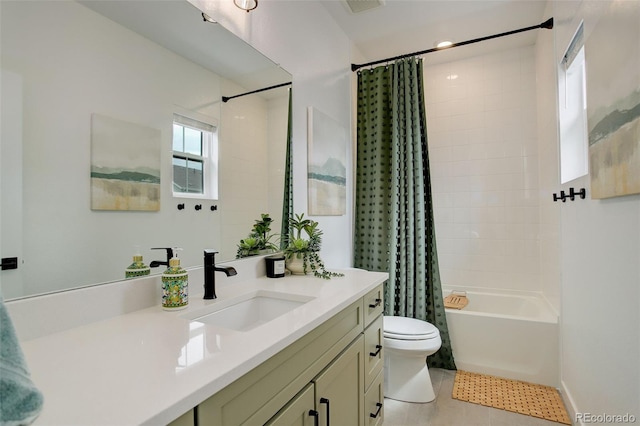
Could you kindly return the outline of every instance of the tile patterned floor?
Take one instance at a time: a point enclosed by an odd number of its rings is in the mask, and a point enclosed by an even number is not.
[[[406,403],[385,398],[385,411],[384,426],[560,426],[562,424],[493,408],[456,400],[451,397],[455,375],[455,371],[451,371],[439,369],[430,369],[433,386],[437,396],[434,402],[423,404]]]

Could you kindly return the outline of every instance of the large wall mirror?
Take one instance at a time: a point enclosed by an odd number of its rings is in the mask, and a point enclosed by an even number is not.
[[[200,11],[187,1],[62,1],[0,2],[1,60],[2,84],[0,233],[2,257],[19,257],[19,269],[2,271],[0,279],[5,300],[121,280],[138,247],[146,263],[166,258],[164,252],[153,247],[180,247],[184,267],[200,266],[205,247],[219,250],[218,262],[235,259],[237,241],[246,236],[261,213],[270,213],[276,233],[280,225],[287,129],[288,93],[287,87],[221,102],[222,96],[231,96],[291,81],[290,74],[217,24],[204,21]],[[160,208],[156,211],[120,211],[91,209],[92,116],[96,114],[158,131],[160,150]],[[172,191],[172,131],[174,113],[213,123],[218,137],[218,199],[174,198]],[[123,158],[131,155],[124,146]],[[161,274],[163,266],[151,270]]]

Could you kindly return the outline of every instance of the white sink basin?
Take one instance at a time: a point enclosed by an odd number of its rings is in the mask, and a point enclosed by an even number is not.
[[[196,322],[214,325],[238,331],[248,331],[260,325],[268,322],[310,301],[313,297],[283,293],[263,291],[257,291],[236,299],[216,304],[206,309],[202,309],[186,315],[186,318]]]

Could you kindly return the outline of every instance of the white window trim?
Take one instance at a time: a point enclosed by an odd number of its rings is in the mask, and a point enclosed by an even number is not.
[[[561,185],[589,174],[588,139],[586,101],[586,63],[584,54],[583,23],[581,23],[573,37],[561,62],[559,68],[561,74],[559,92],[560,177]],[[570,76],[574,91],[578,82],[575,78],[580,78],[581,93],[570,92]],[[575,109],[570,109],[570,96],[575,100],[577,95],[580,105],[573,105]],[[579,119],[583,123],[578,123]]]
[[[203,194],[178,192],[173,190],[173,163],[171,168],[172,172],[171,182],[172,194],[173,198],[197,199],[210,200],[218,200],[218,173],[219,169],[218,158],[218,140],[217,133],[218,125],[215,119],[191,112],[179,111],[174,113],[171,127],[173,133],[173,124],[176,123],[189,128],[200,131],[204,131],[203,146],[203,153],[202,157],[196,156],[181,152],[180,155],[185,157],[198,159],[203,158]],[[171,153],[172,162],[175,152],[172,146]],[[199,122],[204,125],[198,125]]]

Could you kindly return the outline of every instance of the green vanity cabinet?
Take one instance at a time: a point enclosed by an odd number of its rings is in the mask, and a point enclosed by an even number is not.
[[[193,409],[187,412],[178,418],[171,422],[168,426],[194,426],[195,422],[195,413]]]
[[[254,425],[315,425],[317,415],[318,425],[327,425],[327,410],[330,415],[330,424],[337,425],[364,426],[382,424],[382,408],[378,404],[383,404],[382,385],[382,348],[376,352],[376,346],[382,344],[382,286],[379,286],[243,376],[197,406],[197,424],[211,426]]]
[[[365,414],[365,426],[379,426],[383,424],[384,414],[383,408],[384,398],[384,394],[383,379],[384,373],[380,371],[371,385],[367,390],[365,394],[365,400],[364,404]]]
[[[383,367],[383,357],[384,353],[383,342],[383,318],[381,314],[366,328],[364,334],[366,355],[365,358],[365,388],[368,389],[372,384]]]
[[[321,425],[363,425],[364,404],[363,373],[363,337],[360,336],[341,354],[333,361],[297,396],[276,414],[272,419],[267,422],[268,426]],[[317,424],[314,417],[318,417]]]
[[[363,307],[365,315],[364,346],[365,350],[364,357],[364,387],[365,391],[364,412],[365,417],[364,422],[364,426],[377,426],[382,424],[384,415],[383,406],[384,402],[383,383],[383,361],[384,357],[383,336],[383,286],[379,286],[363,297]]]
[[[364,425],[364,367],[363,363],[364,353],[364,338],[360,336],[337,358],[319,375],[314,380],[316,409],[319,413],[319,425]]]
[[[315,410],[314,393],[314,384],[310,383],[270,420],[265,424],[268,426],[315,426],[317,423],[315,418],[319,416],[319,412]]]

